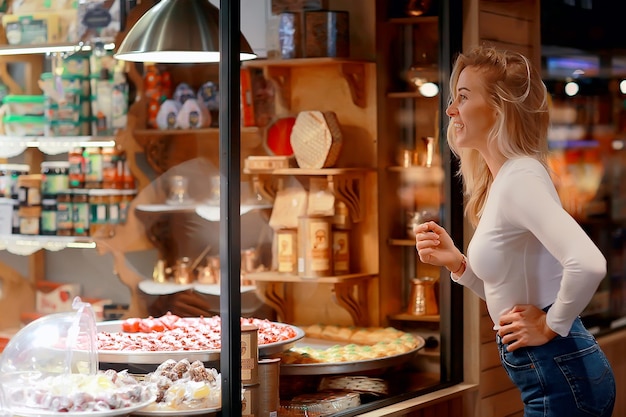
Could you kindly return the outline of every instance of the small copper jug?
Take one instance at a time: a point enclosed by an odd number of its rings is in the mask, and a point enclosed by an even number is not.
[[[411,293],[409,301],[409,305],[407,313],[414,315],[436,315],[439,313],[435,291],[435,283],[437,282],[437,278],[429,277],[421,277],[419,278],[413,278],[412,281]]]

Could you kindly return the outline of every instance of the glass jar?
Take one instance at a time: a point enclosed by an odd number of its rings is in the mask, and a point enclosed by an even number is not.
[[[73,193],[69,191],[62,192],[57,195],[56,206],[57,210],[56,221],[56,227],[57,235],[62,236],[73,236],[73,211],[72,207]]]
[[[60,191],[69,189],[69,177],[70,161],[47,161],[41,163],[41,171],[42,177],[41,188],[42,198],[55,198]]]
[[[39,174],[30,174],[28,175],[22,175],[18,177],[18,198],[20,206],[26,207],[39,206],[41,205],[41,188],[42,176]]]
[[[69,166],[69,188],[83,188],[85,183],[85,174],[86,170],[85,163],[85,159],[83,153],[83,148],[77,147],[71,150],[68,154]]]
[[[42,199],[42,205],[41,218],[40,233],[43,235],[57,235],[57,204],[56,199]]]
[[[28,165],[24,164],[0,164],[0,197],[11,198],[17,199],[18,191],[17,181],[19,176],[28,174],[30,169]]]
[[[102,188],[106,188],[113,189],[122,188],[123,172],[123,162],[120,150],[115,147],[106,147],[102,149]]]
[[[85,188],[93,189],[96,188],[102,188],[103,174],[103,161],[101,148],[97,147],[89,147],[85,148],[84,155],[86,164],[85,183]]]
[[[109,236],[109,216],[110,196],[111,194],[109,190],[99,189],[89,190],[89,232],[91,236]]]
[[[72,211],[73,231],[73,235],[78,236],[89,236],[89,197],[88,190],[82,189],[74,190],[72,201]]]

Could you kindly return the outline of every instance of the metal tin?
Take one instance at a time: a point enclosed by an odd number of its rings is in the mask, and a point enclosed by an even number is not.
[[[298,273],[301,278],[314,278],[332,275],[331,224],[332,217],[328,216],[308,216],[299,218],[298,235]]]
[[[334,230],[332,235],[333,241],[333,270],[335,275],[348,274],[350,271],[350,235],[349,231],[343,230]]]
[[[258,359],[259,355],[258,346],[258,327],[251,325],[243,325],[241,328],[241,381],[244,386],[258,384]]]
[[[258,415],[259,395],[259,384],[244,386],[244,391],[242,401],[242,417],[255,417]]]
[[[280,405],[279,390],[280,366],[281,362],[281,358],[268,358],[259,360],[258,364],[259,368],[259,389],[258,412],[258,417],[271,417],[276,416]]]
[[[276,231],[277,245],[277,269],[279,272],[292,273],[297,273],[297,263],[298,259],[297,244],[298,233],[296,229],[281,229]]]

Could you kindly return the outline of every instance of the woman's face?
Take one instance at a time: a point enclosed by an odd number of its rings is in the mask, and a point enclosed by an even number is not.
[[[455,144],[460,148],[471,148],[479,150],[486,150],[488,135],[496,120],[496,112],[494,108],[488,105],[486,98],[487,94],[484,85],[484,80],[480,73],[475,68],[469,67],[465,67],[460,74],[457,84],[456,97],[447,109],[446,113],[449,117],[455,133]]]

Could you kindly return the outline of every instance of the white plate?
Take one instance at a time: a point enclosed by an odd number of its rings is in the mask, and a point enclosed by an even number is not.
[[[157,409],[145,409],[134,412],[133,415],[144,416],[156,417],[161,416],[165,417],[172,416],[184,416],[199,415],[213,413],[220,411],[222,407],[207,408],[203,408],[185,409],[177,410],[173,409],[159,410],[157,406]]]
[[[52,416],[59,417],[57,416],[72,417],[106,417],[126,415],[136,412],[146,407],[154,402],[156,398],[156,395],[148,400],[128,407],[118,409],[101,411],[66,412],[60,412],[30,408],[13,408],[10,410],[15,416],[28,417],[43,417]]]

